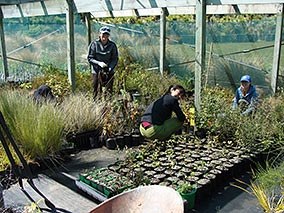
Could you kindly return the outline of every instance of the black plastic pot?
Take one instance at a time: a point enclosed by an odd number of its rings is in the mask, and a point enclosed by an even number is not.
[[[215,189],[218,189],[219,187],[223,187],[224,183],[222,179],[222,174],[220,173],[223,173],[219,170],[217,169],[213,169],[211,170],[210,170],[208,174],[211,174],[215,175],[214,185]]]
[[[203,202],[207,200],[211,194],[212,188],[212,184],[210,180],[206,178],[202,178],[197,181],[197,187],[196,198],[196,202],[199,203]]]
[[[124,136],[117,136],[116,139],[116,143],[119,149],[123,149],[125,147],[125,143]]]
[[[116,139],[117,138],[108,138],[106,141],[106,147],[109,149],[113,150],[117,148]]]
[[[67,134],[66,139],[69,143],[70,142],[74,143],[74,148],[82,150],[101,147],[99,143],[99,136],[100,130],[96,129],[96,130],[87,131],[78,133]]]
[[[124,140],[125,146],[130,147],[131,147],[132,143],[132,139],[131,135],[127,134],[124,135]]]
[[[136,146],[140,145],[141,142],[139,141],[141,141],[140,136],[139,134],[133,134],[132,137],[132,146]]]
[[[107,139],[106,135],[100,135],[99,138],[99,142],[101,147],[106,145],[106,139]]]

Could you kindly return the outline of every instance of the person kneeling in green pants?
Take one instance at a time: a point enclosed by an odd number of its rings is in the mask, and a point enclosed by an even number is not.
[[[140,129],[140,133],[146,138],[154,140],[155,139],[161,140],[165,140],[169,138],[172,134],[181,129],[184,122],[186,118],[180,107],[179,103],[179,99],[181,99],[185,94],[185,89],[180,85],[171,85],[168,90],[166,94],[161,97],[150,104],[142,116],[141,120]],[[173,111],[176,115],[176,117],[172,117]]]

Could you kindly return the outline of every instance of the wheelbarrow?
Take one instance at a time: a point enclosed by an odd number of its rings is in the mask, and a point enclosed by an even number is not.
[[[100,204],[94,209],[89,213],[184,213],[184,207],[183,200],[179,193],[173,189],[169,187],[157,185],[150,185],[148,186],[140,186],[136,188],[120,194],[113,197],[107,200]]]

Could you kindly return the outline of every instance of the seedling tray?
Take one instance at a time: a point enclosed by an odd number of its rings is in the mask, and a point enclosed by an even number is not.
[[[101,168],[99,169],[94,169],[84,173],[79,174],[79,177],[78,182],[84,183],[84,185],[87,185],[92,189],[98,192],[106,198],[109,198],[124,191],[128,189],[134,188],[132,181],[128,179],[128,178],[110,170],[106,168]]]

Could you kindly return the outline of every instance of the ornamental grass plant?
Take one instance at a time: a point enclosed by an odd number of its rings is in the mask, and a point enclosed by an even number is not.
[[[106,102],[102,100],[97,100],[94,102],[93,98],[81,93],[77,93],[79,94],[74,94],[69,96],[65,98],[60,107],[64,122],[64,128],[65,134],[71,134],[94,130],[102,128],[102,126],[105,114],[105,110]]]
[[[32,160],[39,157],[51,156],[61,148],[64,125],[62,114],[60,112],[54,105],[55,104],[47,103],[42,105],[38,105],[25,93],[17,91],[2,91],[0,95],[1,102],[0,104],[0,108],[15,140],[22,150],[25,155],[29,155]]]
[[[265,213],[282,213],[284,210],[284,164],[283,162],[276,166],[272,166],[267,160],[265,167],[258,164],[257,170],[253,171],[253,177],[254,181],[249,184],[239,181],[241,183],[245,185],[245,187],[241,187],[236,185],[235,186],[245,191],[250,194],[254,195],[257,199],[261,207]],[[249,189],[246,189],[248,185]]]

